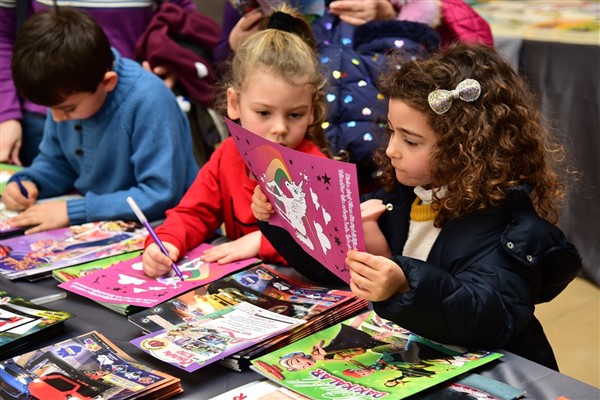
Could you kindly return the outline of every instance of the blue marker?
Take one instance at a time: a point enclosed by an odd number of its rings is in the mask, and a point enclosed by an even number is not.
[[[127,201],[139,220],[144,226],[154,241],[159,247],[163,254],[167,256],[170,255],[159,238],[143,213],[131,196],[127,197]],[[172,267],[175,272],[182,282],[184,280],[183,276],[177,265],[173,261]]]
[[[28,192],[24,185],[23,184],[20,179],[16,174],[14,177],[14,180],[17,184],[21,193],[24,197],[29,198]]]

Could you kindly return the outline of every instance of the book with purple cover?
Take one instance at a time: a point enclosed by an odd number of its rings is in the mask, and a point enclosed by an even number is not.
[[[184,278],[183,282],[173,271],[168,275],[154,278],[146,276],[142,268],[142,255],[125,261],[119,262],[107,268],[92,273],[60,284],[61,288],[101,303],[123,304],[136,307],[152,307],[167,300],[232,273],[260,262],[258,258],[250,258],[226,264],[210,263],[203,262],[199,258],[206,249],[213,246],[209,244],[201,244],[189,252],[178,264]]]
[[[99,221],[15,237],[0,241],[0,273],[11,280],[42,275],[53,270],[115,255],[142,249],[147,232],[136,223],[117,221]]]
[[[270,218],[269,223],[286,229],[301,247],[314,258],[344,281],[350,283],[349,268],[345,262],[347,251],[353,249],[365,251],[356,168],[354,164],[315,156],[284,147],[263,138],[226,119],[230,132],[243,159],[277,212]]]

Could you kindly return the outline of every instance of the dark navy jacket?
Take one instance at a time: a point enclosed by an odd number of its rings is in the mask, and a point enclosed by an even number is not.
[[[409,282],[410,292],[371,304],[378,315],[420,335],[439,342],[472,348],[505,349],[553,369],[558,369],[552,349],[534,312],[535,304],[552,300],[574,279],[581,267],[581,259],[577,251],[558,228],[542,219],[535,213],[526,190],[517,189],[502,207],[493,208],[478,214],[448,221],[441,230],[426,261],[396,255],[391,258],[401,266]],[[380,190],[362,198],[381,198],[385,204],[392,204],[394,209],[383,214],[378,221],[393,254],[401,254],[408,234],[410,208],[415,196],[411,188],[400,186],[393,194]],[[261,223],[261,230],[292,267],[308,278],[323,283],[336,281],[333,275],[305,252],[280,228]]]

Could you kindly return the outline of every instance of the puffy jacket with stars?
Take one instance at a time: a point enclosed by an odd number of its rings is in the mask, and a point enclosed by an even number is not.
[[[383,214],[378,222],[394,255],[392,259],[402,268],[408,280],[410,291],[371,305],[379,315],[423,336],[444,343],[476,348],[505,349],[553,369],[558,369],[552,349],[534,312],[535,304],[549,301],[559,294],[577,274],[581,267],[581,259],[577,251],[558,228],[539,217],[533,209],[527,190],[521,188],[513,190],[510,198],[503,206],[489,209],[483,212],[446,222],[435,242],[426,261],[401,256],[408,234],[410,208],[415,196],[411,188],[400,186],[392,194],[381,190],[362,198],[381,198],[385,204],[391,204],[393,209]],[[279,252],[304,276],[321,282],[334,280],[333,275],[300,249],[292,239],[266,223],[261,223],[261,230]]]
[[[410,57],[419,54],[426,54],[439,47],[439,37],[436,31],[427,25],[415,22],[391,20],[387,21],[373,21],[358,27],[343,22],[327,12],[325,15],[315,20],[312,25],[318,45],[318,53],[328,80],[326,95],[328,110],[325,126],[326,135],[334,152],[347,151],[351,162],[357,165],[361,190],[372,184],[371,175],[375,169],[372,159],[372,152],[383,144],[382,140],[385,136],[387,101],[378,91],[375,84],[387,52],[400,48],[405,50]]]

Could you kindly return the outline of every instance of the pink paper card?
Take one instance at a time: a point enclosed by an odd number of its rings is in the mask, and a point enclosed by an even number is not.
[[[349,268],[345,263],[347,250],[354,249],[364,251],[365,247],[364,242],[356,168],[354,164],[319,157],[293,150],[269,141],[226,119],[227,124],[239,151],[250,170],[276,210],[269,223],[286,229],[295,240],[306,252],[347,283],[350,283]]]
[[[260,262],[258,258],[251,258],[227,264],[209,263],[198,260],[203,252],[213,246],[209,244],[202,244],[189,252],[178,264],[184,278],[182,282],[173,271],[168,275],[156,278],[152,278],[145,275],[142,269],[142,255],[87,275],[63,283],[58,286],[66,290],[98,302],[121,304],[143,307],[152,307],[169,299],[242,269]]]

